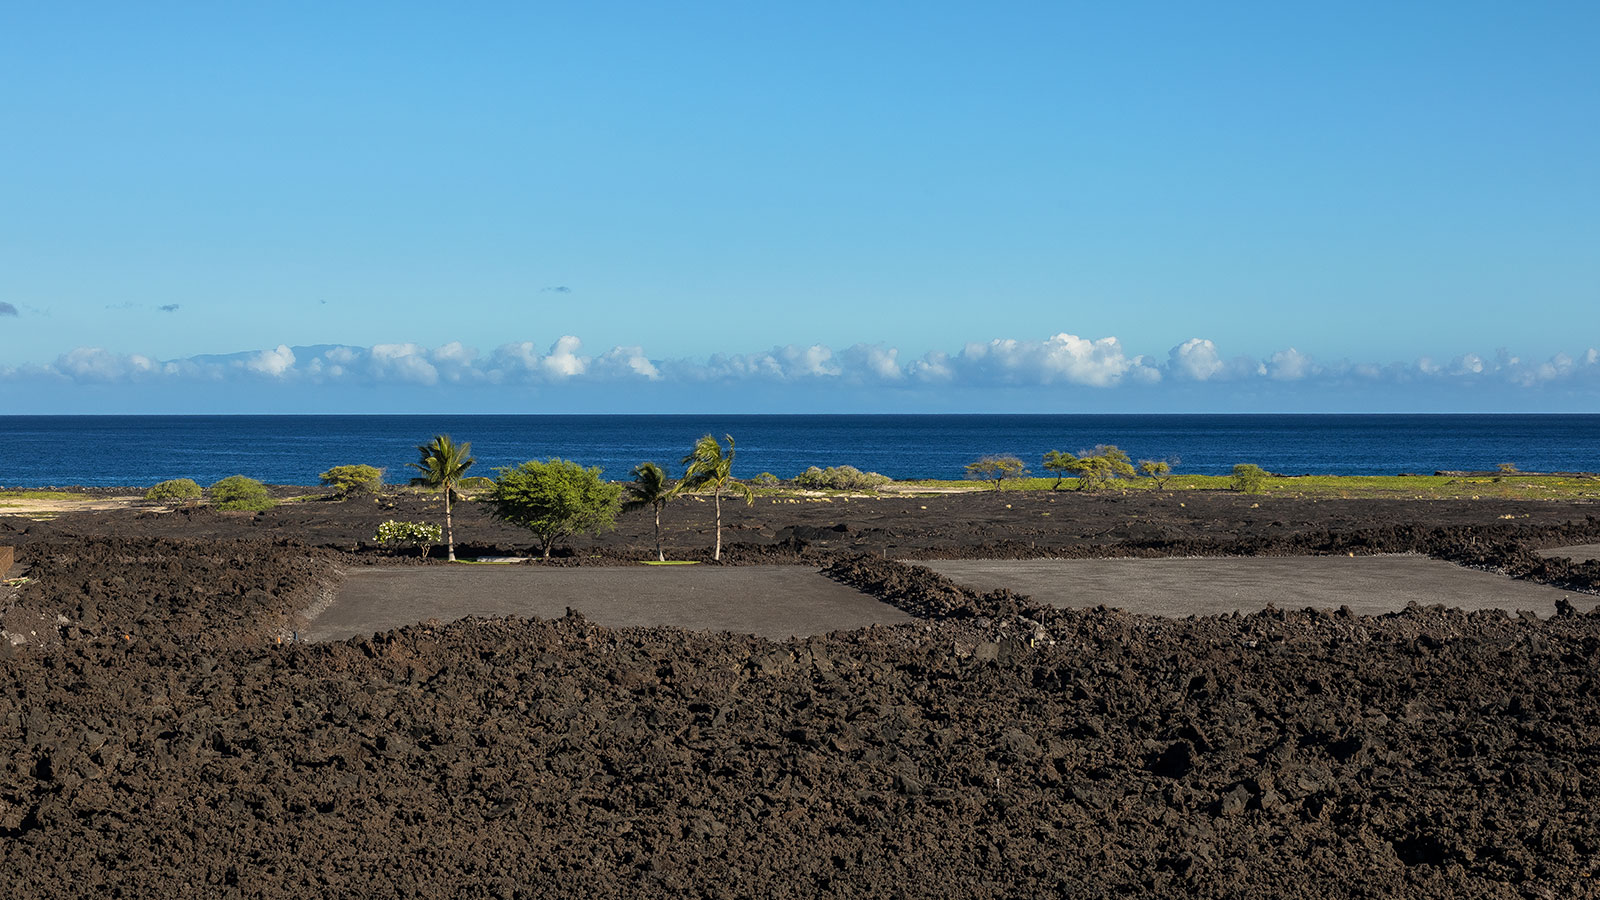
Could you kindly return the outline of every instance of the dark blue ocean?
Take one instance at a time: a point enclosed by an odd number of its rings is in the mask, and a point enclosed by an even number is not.
[[[315,484],[319,473],[336,464],[366,463],[384,468],[389,482],[405,481],[419,445],[440,432],[471,443],[477,462],[472,473],[493,476],[494,467],[557,456],[603,467],[608,478],[621,479],[640,461],[653,460],[678,472],[677,462],[701,434],[732,434],[737,441],[736,475],[747,477],[765,471],[789,478],[811,465],[851,465],[899,478],[960,478],[965,463],[989,453],[1016,454],[1035,468],[1048,449],[1076,452],[1101,443],[1117,444],[1135,458],[1179,458],[1178,473],[1222,474],[1241,461],[1286,474],[1386,474],[1488,469],[1507,461],[1526,471],[1600,471],[1600,415],[1546,415],[908,415],[592,416],[0,416],[0,437],[8,451],[0,482],[7,487],[148,485],[167,478],[190,477],[205,485],[231,474],[244,474],[270,483]]]

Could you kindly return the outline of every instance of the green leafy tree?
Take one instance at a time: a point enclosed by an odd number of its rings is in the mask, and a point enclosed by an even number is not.
[[[721,540],[721,501],[724,491],[730,491],[743,495],[748,505],[753,504],[754,495],[751,489],[733,478],[732,467],[735,456],[735,443],[731,435],[724,435],[728,445],[725,454],[720,443],[709,433],[697,441],[692,451],[681,460],[688,467],[683,482],[684,488],[690,490],[711,490],[714,497],[716,523],[714,560],[720,560]]]
[[[530,460],[515,467],[499,467],[494,489],[488,500],[495,518],[529,529],[539,541],[543,558],[548,559],[552,548],[557,541],[577,533],[596,532],[613,527],[623,486],[601,481],[599,467],[584,468],[579,463],[552,457],[547,461]]]
[[[220,480],[209,487],[212,504],[219,510],[261,511],[272,508],[274,504],[262,482],[240,475],[233,475]]]
[[[632,470],[633,481],[625,484],[626,496],[621,509],[626,512],[649,508],[653,509],[655,524],[655,544],[659,561],[665,561],[661,540],[661,515],[663,508],[677,495],[677,486],[671,484],[666,472],[653,462],[643,462]]]
[[[1078,457],[1078,465],[1079,489],[1092,491],[1101,488],[1112,479],[1132,477],[1135,473],[1134,466],[1126,453],[1114,445],[1097,445],[1093,450],[1081,452]]]
[[[1167,483],[1171,477],[1173,466],[1178,461],[1175,457],[1164,460],[1140,460],[1139,465],[1140,474],[1155,481],[1159,489],[1165,490]]]
[[[322,485],[334,487],[335,495],[341,499],[360,494],[375,494],[381,491],[383,470],[369,465],[359,464],[335,466],[320,474],[319,478]]]
[[[1006,455],[987,455],[965,466],[966,478],[973,480],[994,481],[996,491],[1001,491],[1004,480],[1022,477],[1028,471],[1020,457]]]
[[[403,522],[390,520],[382,523],[377,528],[374,540],[383,544],[397,546],[408,544],[414,544],[420,547],[421,556],[426,558],[432,546],[440,542],[443,536],[441,527],[436,524],[417,522]]]
[[[448,435],[436,435],[431,443],[417,447],[421,457],[419,461],[408,465],[424,473],[410,480],[411,485],[444,491],[447,557],[451,562],[456,560],[453,542],[452,495],[459,495],[459,486],[467,470],[476,460],[470,456],[470,442],[455,443]]]
[[[1091,450],[1080,451],[1078,455],[1052,450],[1044,456],[1044,467],[1057,474],[1057,481],[1051,490],[1057,490],[1068,473],[1078,478],[1078,489],[1092,491],[1104,486],[1109,480],[1119,477],[1132,477],[1135,473],[1134,466],[1126,453],[1114,445],[1098,445]]]
[[[182,478],[162,481],[150,488],[144,496],[144,500],[168,503],[186,502],[200,499],[203,492],[201,486],[192,479]]]
[[[1055,450],[1050,450],[1044,455],[1042,464],[1043,468],[1056,476],[1056,481],[1052,486],[1051,490],[1059,490],[1065,479],[1068,475],[1074,475],[1078,472],[1079,459],[1074,454]]]
[[[1261,493],[1268,473],[1257,465],[1245,463],[1234,465],[1232,472],[1232,489],[1241,493],[1252,494]]]

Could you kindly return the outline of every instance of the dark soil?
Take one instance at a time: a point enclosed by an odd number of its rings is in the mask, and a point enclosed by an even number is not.
[[[279,636],[339,578],[336,563],[385,560],[376,552],[343,553],[378,521],[423,515],[327,503],[293,505],[255,518],[194,514],[68,516],[3,532],[32,582],[0,594],[0,620],[33,624],[25,644],[0,647],[0,867],[8,897],[445,897],[1594,897],[1600,876],[1600,616],[1564,612],[1548,620],[1431,608],[1372,618],[1308,611],[1179,620],[1043,608],[1007,591],[978,596],[929,571],[882,558],[903,553],[1017,554],[1030,541],[1053,553],[1372,552],[1403,546],[1543,580],[1593,583],[1596,572],[1565,560],[1538,561],[1531,548],[1595,540],[1600,524],[1577,505],[1249,501],[1245,498],[1116,499],[1009,495],[742,509],[739,558],[831,557],[830,575],[921,617],[919,622],[779,643],[738,635],[600,627],[583,620],[472,620],[326,645],[278,643]],[[622,561],[646,542],[635,525],[577,549]],[[496,547],[524,546],[467,514],[457,527]]]

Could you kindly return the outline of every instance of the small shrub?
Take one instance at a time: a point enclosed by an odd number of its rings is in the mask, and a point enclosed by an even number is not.
[[[369,465],[360,464],[336,466],[320,474],[320,483],[334,488],[337,497],[344,498],[354,495],[366,495],[375,494],[381,491],[383,470]]]
[[[202,496],[202,487],[192,479],[181,478],[163,481],[151,487],[144,495],[144,500],[163,502],[183,502],[197,500]]]
[[[750,479],[751,484],[763,487],[772,487],[777,485],[781,482],[773,473],[767,472],[762,472]]]
[[[1242,493],[1253,494],[1260,493],[1263,489],[1265,479],[1268,474],[1265,470],[1254,464],[1243,463],[1235,465],[1232,471],[1231,489]]]
[[[1140,474],[1155,481],[1159,489],[1165,489],[1172,473],[1172,469],[1177,460],[1174,458],[1166,460],[1140,460],[1139,465]]]
[[[373,540],[388,546],[416,545],[420,547],[422,556],[426,558],[432,546],[441,542],[443,538],[443,531],[440,525],[421,522],[404,522],[389,520],[380,524]]]
[[[274,504],[262,482],[241,475],[235,475],[222,479],[209,488],[212,503],[217,509],[224,510],[261,511],[272,508]]]
[[[459,492],[464,493],[468,492],[475,493],[491,491],[495,486],[495,480],[482,476],[463,477],[458,484]]]
[[[892,482],[889,477],[873,472],[864,472],[852,466],[846,465],[823,469],[813,465],[796,477],[795,481],[799,486],[812,489],[821,489],[855,491],[873,491]]]

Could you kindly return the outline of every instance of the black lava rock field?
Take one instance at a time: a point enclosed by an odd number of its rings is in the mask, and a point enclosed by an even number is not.
[[[0,623],[23,642],[0,641],[0,869],[7,897],[752,897],[1539,897],[1600,897],[1600,617],[1568,608],[1550,620],[1426,607],[1372,619],[1322,610],[1178,620],[1038,607],[1014,593],[974,594],[924,569],[869,556],[837,556],[828,573],[920,616],[915,623],[775,643],[748,636],[600,627],[584,620],[472,619],[317,646],[282,641],[298,614],[329,596],[347,559],[286,540],[46,536],[25,544],[25,581],[0,594]],[[1593,573],[1559,566],[1545,580],[1582,580]],[[1509,544],[1518,566],[1541,566]]]

